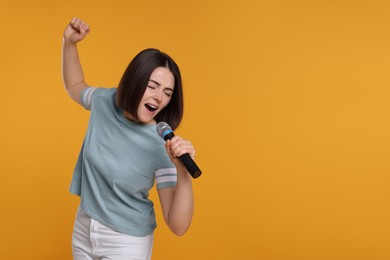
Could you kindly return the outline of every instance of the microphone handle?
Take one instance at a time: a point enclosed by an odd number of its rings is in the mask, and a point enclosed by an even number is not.
[[[196,178],[200,176],[202,172],[196,164],[194,160],[192,159],[188,153],[182,155],[178,158],[181,160],[185,167],[193,178]]]
[[[188,153],[181,155],[179,158],[187,170],[193,178],[196,178],[200,176],[202,172]],[[166,141],[171,139],[175,136],[172,130],[170,132],[164,135],[163,139]]]

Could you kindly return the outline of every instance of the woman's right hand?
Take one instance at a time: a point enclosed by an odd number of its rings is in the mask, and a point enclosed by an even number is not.
[[[69,43],[75,44],[84,39],[88,34],[90,30],[88,25],[82,20],[78,18],[73,18],[70,22],[65,29],[63,36],[65,41]]]

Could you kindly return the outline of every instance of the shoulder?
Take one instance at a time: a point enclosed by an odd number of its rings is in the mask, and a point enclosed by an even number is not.
[[[116,92],[116,88],[112,88],[92,87],[88,87],[82,92],[81,97],[81,101],[83,106],[88,110],[90,110],[92,106],[96,101],[94,100],[105,99],[109,99],[114,96]]]

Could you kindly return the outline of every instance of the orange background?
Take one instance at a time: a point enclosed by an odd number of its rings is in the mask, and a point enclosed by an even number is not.
[[[99,86],[116,86],[129,61],[141,50],[148,47],[156,47],[172,55],[181,67],[184,80],[186,108],[184,121],[177,132],[194,143],[197,149],[197,162],[205,173],[194,182],[196,206],[192,227],[184,237],[175,237],[164,225],[155,190],[151,194],[155,202],[159,227],[156,231],[153,259],[262,259],[266,260],[305,259],[328,260],[390,259],[390,212],[389,208],[390,138],[390,73],[390,5],[388,1],[178,1],[3,1],[0,9],[1,37],[1,129],[1,136],[0,243],[2,259],[71,259],[71,235],[74,218],[79,199],[68,192],[73,170],[88,122],[88,113],[67,96],[61,80],[61,46],[63,29],[73,16],[79,16],[91,25],[91,33],[79,48],[87,83]]]

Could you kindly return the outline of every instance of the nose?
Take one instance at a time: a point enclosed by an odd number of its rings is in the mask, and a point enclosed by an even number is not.
[[[153,96],[153,97],[156,101],[161,102],[162,100],[162,95],[163,95],[161,91],[156,90]]]

